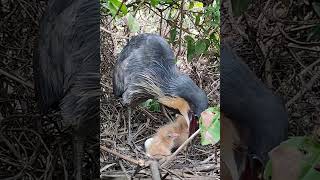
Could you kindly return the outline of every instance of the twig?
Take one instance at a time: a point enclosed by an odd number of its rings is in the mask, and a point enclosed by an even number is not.
[[[170,117],[172,116],[169,116],[166,109],[164,105],[161,105],[161,109],[163,113],[167,118],[168,119],[172,122],[175,121]]]
[[[320,42],[305,42],[296,40],[292,38],[286,33],[285,32],[280,26],[278,23],[277,26],[282,35],[289,41],[290,41],[296,44],[305,45],[320,45]]]
[[[303,75],[304,73],[309,72],[311,73],[311,69],[317,64],[320,63],[320,58],[308,66],[306,67],[305,68],[305,69],[300,72],[299,75]]]
[[[286,46],[299,49],[311,51],[316,52],[320,52],[320,49],[316,47],[312,47],[300,46],[296,44],[292,43],[290,43]]]
[[[179,48],[177,54],[177,58],[180,54],[182,41],[182,28],[184,15],[183,8],[184,4],[184,0],[182,0],[180,9],[181,13],[180,19],[181,17],[180,22],[180,26],[179,30],[180,28],[179,41]]]
[[[206,164],[207,163],[214,158],[215,154],[214,154],[210,156],[204,160],[199,163],[200,164]]]
[[[174,153],[167,158],[165,162],[162,163],[164,164],[161,164],[161,167],[165,167],[169,162],[171,162],[176,155],[190,142],[200,133],[200,129],[199,129],[187,139]]]
[[[174,175],[175,176],[179,179],[183,180],[183,179],[180,175],[179,176],[177,172],[176,174],[176,172],[171,170],[167,168],[161,168],[163,169],[169,173]],[[164,177],[163,178],[164,180]]]
[[[13,75],[12,75],[1,69],[0,70],[0,74],[4,75],[11,79],[16,81],[32,89],[34,89],[33,85],[22,80]]]
[[[105,32],[114,36],[118,38],[126,39],[130,39],[128,37],[117,35],[117,34],[113,32],[108,30],[105,28],[101,26],[100,25],[100,29]]]
[[[117,164],[115,163],[111,163],[113,164],[108,164],[103,167],[100,169],[100,173],[113,166]]]
[[[311,78],[311,79],[302,90],[301,90],[292,98],[286,103],[286,106],[287,108],[297,100],[307,91],[312,88],[313,85],[317,80],[320,76],[320,72],[318,72],[318,73]]]
[[[150,168],[152,175],[152,179],[155,180],[161,180],[159,169],[159,165],[157,161],[152,161],[150,164]]]
[[[100,150],[101,148],[102,150],[112,154],[119,157],[120,158],[130,162],[136,164],[140,166],[145,166],[148,164],[143,160],[141,159],[137,160],[121,154],[115,151],[110,149],[103,146],[100,146]]]
[[[122,161],[119,161],[120,166],[122,170],[125,174],[128,180],[132,179],[131,178],[128,173],[123,164]]]

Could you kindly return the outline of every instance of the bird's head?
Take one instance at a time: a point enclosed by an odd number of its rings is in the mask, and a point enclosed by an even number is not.
[[[206,93],[195,84],[189,77],[185,75],[181,75],[171,84],[170,91],[170,95],[159,98],[160,103],[172,108],[179,110],[186,120],[189,127],[189,131],[190,135],[194,133],[198,128],[198,121],[200,117],[202,112],[208,107],[208,99]]]

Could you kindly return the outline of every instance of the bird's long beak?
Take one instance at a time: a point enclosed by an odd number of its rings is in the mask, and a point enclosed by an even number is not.
[[[198,122],[198,118],[195,117],[193,112],[188,111],[190,112],[188,112],[188,117],[190,121],[189,128],[189,137],[198,130],[199,126]]]

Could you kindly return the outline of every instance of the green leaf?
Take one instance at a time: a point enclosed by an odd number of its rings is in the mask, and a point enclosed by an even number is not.
[[[185,40],[187,41],[187,57],[188,61],[191,61],[195,54],[195,43],[194,39],[190,36],[185,36]]]
[[[199,124],[200,129],[201,139],[201,143],[202,145],[215,144],[220,140],[220,111],[219,107],[210,107],[201,114],[200,121],[200,126]]]
[[[109,9],[114,17],[115,15],[119,8],[121,9],[119,10],[123,13],[118,15],[123,16],[125,16],[128,12],[128,10],[124,2],[122,5],[120,4],[122,3],[118,0],[109,0],[108,3],[110,4],[107,4],[111,7],[112,5],[112,11]],[[115,11],[113,10],[116,9]],[[121,5],[121,7],[119,6]]]
[[[172,28],[170,31],[170,38],[169,42],[172,43],[175,41],[177,33],[177,29],[176,28]]]
[[[318,141],[311,137],[303,136],[299,136],[297,137],[292,137],[288,140],[280,144],[280,146],[287,146],[295,148],[300,151],[304,152],[304,156],[303,160],[300,165],[300,173],[299,180],[311,180],[320,179],[320,172],[315,169],[315,166],[319,166],[320,164],[320,145]],[[272,176],[272,171],[271,162],[270,159],[266,166],[264,174],[264,178],[267,180],[271,180]]]
[[[158,0],[151,0],[151,4],[154,8],[155,7],[161,2]]]
[[[127,15],[128,26],[130,31],[133,32],[138,32],[140,28],[140,27],[138,23],[134,17],[129,13]]]
[[[201,14],[197,14],[196,16],[195,23],[197,26],[200,24],[200,20]]]
[[[231,0],[232,5],[232,9],[233,13],[235,16],[239,16],[248,8],[250,0]]]
[[[104,6],[111,12],[112,16],[116,16],[115,15],[117,11],[118,10],[116,6],[109,1],[108,2],[106,5],[104,2],[103,6]]]
[[[320,17],[320,2],[313,2],[312,4],[313,8],[318,16]]]
[[[194,6],[194,2],[192,0],[189,5],[189,10],[193,8]]]
[[[314,39],[318,39],[320,36],[320,25],[318,25],[314,27],[308,36],[307,41],[311,41],[309,40],[313,38]]]
[[[207,43],[207,41],[203,39],[199,40],[196,42],[195,50],[195,54],[197,55],[200,55],[204,53],[208,48]]]
[[[194,7],[197,8],[203,8],[203,3],[201,2],[195,1],[194,3]]]
[[[145,108],[146,108],[152,112],[161,112],[160,108],[160,104],[156,101],[152,99],[149,99],[140,105]]]

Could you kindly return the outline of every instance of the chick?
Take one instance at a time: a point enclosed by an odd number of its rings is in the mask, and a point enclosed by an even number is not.
[[[177,148],[188,138],[189,132],[188,126],[183,116],[179,115],[176,120],[177,121],[168,124],[158,129],[156,134],[151,138],[150,138],[145,142],[145,146],[146,152],[149,157],[154,157],[152,158],[160,159],[165,157],[171,155],[171,151],[175,148]]]
[[[173,123],[172,124],[173,131],[178,134],[174,141],[174,148],[178,148],[179,147],[188,139],[189,135],[189,130],[188,125],[185,120],[185,119],[182,115],[178,115],[175,122]]]

